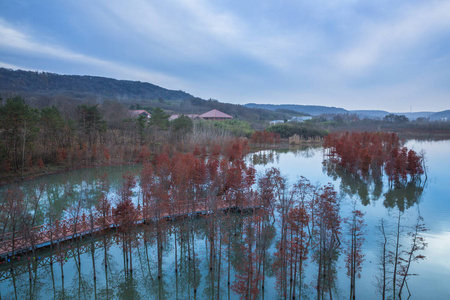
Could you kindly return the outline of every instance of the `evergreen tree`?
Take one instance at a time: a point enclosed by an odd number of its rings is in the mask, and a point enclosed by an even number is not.
[[[151,115],[150,124],[151,125],[158,127],[161,129],[167,129],[169,126],[169,120],[168,122],[169,115],[165,113],[163,109],[158,107],[157,107],[155,108],[154,108]]]
[[[17,171],[21,168],[22,175],[24,170],[26,154],[31,148],[32,144],[32,136],[39,130],[36,126],[39,114],[39,110],[29,107],[21,97],[16,97],[7,99],[5,105],[0,107],[0,132],[2,136],[1,149],[2,147],[2,156],[8,161],[4,164],[8,165]]]

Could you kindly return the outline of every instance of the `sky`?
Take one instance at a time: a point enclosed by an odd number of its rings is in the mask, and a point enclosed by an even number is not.
[[[351,110],[364,109],[378,109],[393,112],[438,111],[450,109],[450,1],[420,0],[216,0],[63,0],[1,0],[0,5],[0,67],[75,75],[90,75],[149,82],[169,89],[182,90],[198,97],[236,104],[257,103],[319,105],[340,107]]]

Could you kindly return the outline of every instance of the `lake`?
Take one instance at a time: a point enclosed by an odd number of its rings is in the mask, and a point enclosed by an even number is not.
[[[277,242],[280,238],[280,221],[262,222],[257,212],[220,214],[179,220],[158,225],[153,224],[140,226],[132,235],[130,256],[122,250],[127,247],[119,234],[112,230],[106,235],[93,235],[49,249],[38,251],[37,260],[30,256],[23,256],[15,260],[13,267],[5,262],[0,265],[0,287],[1,299],[32,299],[63,298],[101,299],[115,298],[130,299],[237,299],[249,294],[259,299],[272,299],[280,297],[277,287],[277,272],[273,267],[277,260]],[[333,172],[323,164],[324,156],[322,148],[294,148],[279,150],[264,150],[248,155],[247,162],[254,165],[259,174],[272,167],[278,168],[291,184],[303,176],[318,187],[331,183],[338,193],[341,217],[348,217],[354,206],[363,212],[366,225],[362,250],[364,260],[361,266],[361,278],[356,278],[356,297],[360,299],[381,299],[376,283],[380,273],[379,257],[381,236],[378,229],[381,218],[385,221],[389,248],[393,249],[399,214],[401,221],[400,250],[408,251],[412,239],[408,234],[420,214],[428,231],[422,234],[428,247],[420,251],[426,259],[411,263],[410,272],[417,275],[408,277],[407,283],[412,299],[450,299],[450,261],[447,254],[450,247],[450,155],[450,141],[407,141],[406,147],[425,152],[428,178],[418,185],[390,189],[387,183],[367,184],[340,172]],[[19,185],[27,197],[39,197],[42,211],[39,215],[39,223],[46,223],[45,212],[51,208],[58,217],[67,217],[66,207],[83,197],[86,213],[95,202],[99,194],[98,178],[105,173],[110,186],[107,197],[118,200],[123,172],[141,173],[142,165],[127,166],[112,166],[79,170],[46,176]],[[347,228],[343,222],[341,247],[336,255],[334,269],[336,273],[332,289],[334,299],[349,298],[350,279],[346,276],[345,256]],[[302,298],[316,299],[317,262],[312,258],[315,250],[311,249],[305,262],[302,284],[298,283],[296,293],[301,289]],[[135,186],[133,200],[136,204],[141,203],[140,187]],[[244,285],[255,279],[257,290],[245,291]],[[0,193],[12,189],[11,185],[0,187]],[[406,286],[402,295],[407,298]],[[392,299],[392,292],[388,290],[387,295]]]

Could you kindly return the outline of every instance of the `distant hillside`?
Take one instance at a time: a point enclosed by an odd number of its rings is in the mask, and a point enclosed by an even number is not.
[[[65,75],[43,72],[37,72],[0,68],[0,94],[8,95],[12,93],[27,96],[61,96],[77,98],[81,99],[86,98],[118,100],[125,102],[132,100],[153,99],[176,100],[187,100],[193,98],[193,96],[182,91],[169,90],[152,84],[138,81],[119,80],[108,78],[92,76]]]
[[[428,116],[431,121],[437,121],[441,120],[450,121],[450,110],[445,110],[440,112],[434,113]]]
[[[290,105],[283,104],[279,105],[269,104],[260,104],[250,103],[245,105],[246,107],[263,109],[279,111],[295,111],[307,115],[316,116],[324,114],[355,114],[362,119],[366,118],[371,119],[382,119],[391,112],[380,110],[348,110],[341,108],[321,106],[305,105],[296,105],[288,104]],[[421,117],[427,118],[428,116],[432,120],[440,120],[446,117],[450,121],[450,110],[439,112],[440,113],[426,112],[401,113],[391,113],[396,115],[404,115],[410,120],[415,120]]]
[[[379,110],[353,110],[348,112],[356,114],[361,118],[369,118],[382,119],[391,112]],[[409,120],[416,120],[417,118],[430,116],[434,112],[414,112],[412,113],[391,113],[393,114],[398,115],[402,115],[406,116]]]
[[[372,118],[381,119],[385,117],[385,116],[389,114],[389,112],[380,110],[352,110],[348,113],[359,115],[357,116],[362,119],[367,118],[371,119]]]
[[[315,116],[323,114],[344,114],[349,112],[343,108],[329,107],[324,106],[306,105],[298,105],[282,104],[278,105],[266,104],[261,104],[249,103],[244,105],[245,106],[251,108],[257,108],[271,110],[277,110],[281,109],[294,111],[308,115]]]

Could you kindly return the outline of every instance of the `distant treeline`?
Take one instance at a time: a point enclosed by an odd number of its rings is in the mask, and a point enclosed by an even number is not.
[[[278,134],[283,138],[288,138],[296,134],[300,136],[301,138],[306,139],[319,137],[323,137],[329,133],[324,130],[316,128],[309,123],[298,123],[292,122],[289,123],[276,124],[267,128],[266,130],[273,133]]]

